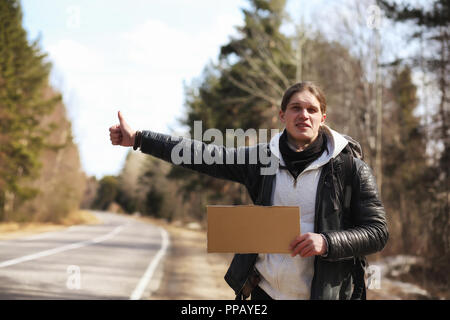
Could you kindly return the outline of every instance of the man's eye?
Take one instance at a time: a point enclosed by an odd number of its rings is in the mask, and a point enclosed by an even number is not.
[[[313,108],[308,108],[308,112],[310,113],[314,113],[317,112],[317,109]]]

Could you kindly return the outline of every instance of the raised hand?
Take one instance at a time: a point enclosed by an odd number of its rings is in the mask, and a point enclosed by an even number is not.
[[[136,133],[126,122],[123,117],[120,111],[118,112],[119,124],[114,125],[109,128],[110,134],[110,140],[113,145],[128,146],[133,146]]]

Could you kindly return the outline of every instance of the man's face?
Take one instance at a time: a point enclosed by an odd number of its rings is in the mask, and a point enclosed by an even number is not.
[[[320,126],[324,121],[327,116],[321,112],[319,100],[309,91],[302,91],[294,94],[291,98],[284,112],[281,109],[279,114],[281,122],[285,124],[289,139],[291,143],[295,143],[296,147],[303,147],[309,144],[317,137]]]

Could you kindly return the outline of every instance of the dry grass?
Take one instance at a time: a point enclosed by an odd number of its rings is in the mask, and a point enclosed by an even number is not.
[[[69,226],[77,224],[98,224],[102,222],[94,215],[89,211],[87,210],[79,210],[71,213],[67,216],[62,219],[61,224],[67,226]]]
[[[20,223],[12,222],[0,223],[0,240],[20,238],[26,236],[34,234],[46,232],[59,230],[73,225],[80,224],[97,224],[101,222],[98,218],[93,215],[90,211],[84,210],[79,210],[71,213],[66,217],[65,217],[58,223],[44,223],[36,222]]]

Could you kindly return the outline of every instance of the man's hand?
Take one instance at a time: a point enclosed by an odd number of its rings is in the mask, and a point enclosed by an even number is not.
[[[110,140],[113,145],[128,146],[133,146],[136,133],[125,121],[120,111],[118,113],[119,123],[109,128],[110,134]]]
[[[291,256],[293,257],[298,254],[302,257],[310,257],[316,255],[321,255],[325,253],[327,249],[325,240],[323,239],[322,235],[315,233],[307,233],[298,236],[291,242],[290,247],[292,251]]]

